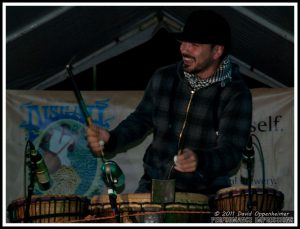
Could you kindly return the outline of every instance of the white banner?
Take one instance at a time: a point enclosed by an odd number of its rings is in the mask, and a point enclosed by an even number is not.
[[[253,144],[258,147],[254,147],[255,153],[255,161],[253,185],[259,188],[261,188],[263,184],[263,170],[262,166],[264,165],[265,175],[265,179],[264,183],[267,188],[276,189],[284,194],[284,210],[294,210],[294,141],[294,92],[293,88],[287,89],[252,89],[253,103],[253,116],[251,133],[258,138],[253,138]],[[231,177],[232,183],[234,186],[240,184],[240,170],[238,173]],[[261,154],[259,153],[259,143],[261,146]],[[260,158],[262,153],[263,158]]]
[[[7,90],[6,95],[6,164],[6,207],[15,199],[25,196],[29,183],[29,166],[25,165],[27,149],[26,144],[28,139],[32,141],[37,149],[43,156],[49,170],[51,181],[50,189],[43,191],[36,185],[34,190],[36,194],[43,194],[47,195],[58,194],[70,195],[74,194],[89,197],[108,193],[101,177],[101,169],[102,161],[98,158],[93,157],[87,145],[85,134],[86,124],[73,91],[36,91],[32,90],[22,91]],[[252,129],[252,133],[256,135],[262,147],[265,169],[265,183],[267,187],[273,188],[283,193],[285,198],[284,203],[284,210],[294,210],[294,89],[252,89],[254,107]],[[111,130],[134,109],[142,97],[143,91],[113,91],[109,92],[81,92],[94,124]],[[112,158],[122,169],[126,178],[126,185],[122,193],[133,193],[143,172],[142,161],[145,150],[150,143],[152,136],[148,136],[142,143],[125,152],[119,154]],[[253,184],[258,187],[262,187],[262,162],[256,149],[255,162],[255,170]],[[240,186],[240,173],[239,171],[231,177],[233,186]]]

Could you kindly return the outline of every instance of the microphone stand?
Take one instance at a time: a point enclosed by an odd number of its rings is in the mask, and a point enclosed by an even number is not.
[[[252,169],[254,169],[254,156],[255,152],[253,146],[252,138],[252,134],[250,134],[249,137],[248,141],[243,153],[243,162],[244,166],[246,163],[247,173],[247,179],[245,179],[246,182],[248,186],[248,195],[247,210],[250,212],[252,212],[253,208],[252,191],[252,171],[253,173]],[[242,180],[241,180],[242,182],[244,181]]]
[[[111,207],[113,215],[114,217],[115,215],[115,218],[118,224],[119,223],[121,222],[120,218],[120,214],[119,210],[117,206],[117,196],[114,185],[112,185],[111,189],[109,186],[108,191],[108,193]]]
[[[111,207],[113,215],[114,215],[117,222],[118,223],[120,223],[120,213],[117,206],[117,196],[116,189],[113,176],[112,175],[112,171],[110,166],[111,165],[106,163],[105,166],[105,175],[108,188],[108,193]]]
[[[254,156],[255,152],[253,148],[252,135],[250,135],[249,141],[246,147],[246,151],[245,154],[247,162],[248,183],[248,196],[247,209],[249,213],[253,214],[253,207],[254,205],[252,193],[252,169],[254,169]],[[255,220],[254,215],[252,215],[252,221],[254,224]]]
[[[261,203],[261,208],[258,210],[262,212],[263,211],[263,207],[265,204],[265,195],[266,191],[265,184],[265,168],[264,157],[261,145],[258,137],[254,134],[251,135],[256,139],[256,142],[258,143],[253,143],[253,144],[256,148],[260,156],[261,165],[262,173],[262,185],[263,193],[261,202],[262,204]]]
[[[252,164],[250,157],[248,157],[247,159],[247,163],[248,179],[248,190],[249,196],[247,206],[248,211],[251,212],[252,212],[253,208],[252,191],[251,185],[252,183],[251,175],[252,171],[252,167],[251,162]]]
[[[31,158],[31,154],[29,152],[30,163],[30,167],[29,165],[30,171],[30,182],[28,186],[28,194],[26,198],[26,204],[24,220],[25,223],[31,223],[32,221],[31,222],[29,211],[30,213],[30,207],[33,191],[34,187],[34,183],[36,168],[36,164],[32,162]]]

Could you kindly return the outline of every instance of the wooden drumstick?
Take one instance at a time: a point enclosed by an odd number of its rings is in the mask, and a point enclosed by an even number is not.
[[[88,126],[96,131],[97,131],[95,127],[92,122],[92,120],[88,112],[87,108],[80,91],[78,88],[73,75],[72,68],[71,64],[66,65],[66,67],[68,74],[68,75],[71,80],[73,86],[74,92],[79,104],[84,116],[86,122]],[[100,150],[101,154],[102,160],[104,160],[104,155],[103,150]],[[102,146],[104,145],[104,141],[102,140],[99,141],[100,146]],[[97,134],[99,133],[97,132],[96,132]]]
[[[87,110],[86,105],[80,92],[74,79],[74,78],[71,65],[67,65],[66,67],[69,77],[70,78],[73,85],[73,90],[78,101],[81,109],[85,118],[86,122],[89,127],[93,127],[92,121],[90,116]]]
[[[181,131],[179,135],[178,146],[178,152],[177,156],[181,155],[182,154],[182,150],[184,145],[184,136],[185,138],[184,134],[188,118],[189,112],[191,105],[192,100],[195,93],[194,89],[193,91],[192,89],[191,94],[186,110],[185,118]]]

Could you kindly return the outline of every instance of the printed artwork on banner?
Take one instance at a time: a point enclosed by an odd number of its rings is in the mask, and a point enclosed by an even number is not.
[[[93,156],[89,149],[86,137],[86,126],[85,121],[81,114],[79,107],[75,105],[64,106],[60,107],[56,106],[39,106],[31,104],[23,104],[22,106],[28,113],[28,120],[19,125],[27,131],[28,139],[32,141],[37,149],[44,159],[47,166],[50,177],[50,188],[42,191],[36,183],[34,189],[34,194],[62,194],[66,195],[70,194],[83,195],[90,197],[104,192],[105,185],[101,177],[101,170],[102,160]],[[93,105],[88,107],[89,112],[93,113],[97,113],[98,120],[92,120],[99,125],[109,129],[111,117],[106,120],[103,119],[103,112],[109,105],[109,99],[102,101],[98,101]],[[29,171],[29,166],[25,168]],[[47,118],[46,113],[50,114]],[[35,117],[37,121],[32,120]],[[44,112],[47,110],[52,112]],[[60,112],[64,110],[67,112]]]

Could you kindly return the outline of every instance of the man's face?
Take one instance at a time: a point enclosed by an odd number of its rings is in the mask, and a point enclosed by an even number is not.
[[[182,55],[184,64],[184,70],[189,73],[193,74],[200,75],[206,72],[212,65],[215,61],[214,57],[213,46],[210,44],[203,44],[188,42],[182,42],[180,46],[180,51]]]

